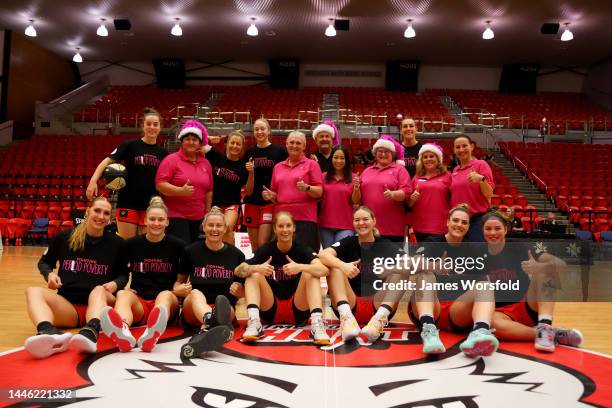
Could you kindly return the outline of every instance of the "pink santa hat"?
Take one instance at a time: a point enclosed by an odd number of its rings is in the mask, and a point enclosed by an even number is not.
[[[325,121],[324,123],[320,124],[314,129],[312,134],[314,139],[316,139],[317,134],[322,132],[329,133],[332,137],[332,145],[340,145],[339,133],[336,126],[333,121]]]
[[[388,135],[381,135],[381,137],[377,140],[372,149],[373,154],[376,155],[376,151],[379,147],[385,148],[391,151],[395,154],[396,163],[405,167],[405,163],[403,159],[404,155],[404,147],[396,140],[392,136]]]
[[[203,145],[208,145],[208,135],[206,127],[196,120],[187,120],[182,126],[180,131],[178,135],[178,140],[181,141],[183,137],[189,134],[192,134],[198,137]]]

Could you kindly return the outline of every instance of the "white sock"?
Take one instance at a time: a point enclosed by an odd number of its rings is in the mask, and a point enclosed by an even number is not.
[[[251,307],[253,308],[247,308],[247,312],[249,320],[250,319],[260,319],[260,312],[258,308]]]
[[[316,318],[322,319],[322,312],[314,312],[312,313],[311,314],[311,320],[318,319]]]
[[[390,311],[386,308],[382,306],[380,306],[377,311],[374,317],[380,319],[384,318],[386,319],[390,315]]]
[[[553,317],[554,316],[547,314],[539,314],[538,317],[538,321],[547,320],[551,321],[552,323]]]
[[[345,303],[338,306],[337,309],[340,315],[341,316],[345,316],[351,313],[352,313],[350,306],[348,303]]]

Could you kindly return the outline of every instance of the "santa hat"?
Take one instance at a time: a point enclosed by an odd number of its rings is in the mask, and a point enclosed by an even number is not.
[[[334,146],[340,143],[339,137],[339,133],[333,121],[325,121],[324,123],[320,124],[314,129],[312,135],[315,140],[318,134],[322,132],[329,133],[332,137],[332,143]]]
[[[178,136],[179,142],[184,137],[189,134],[197,136],[202,144],[207,145],[208,143],[208,135],[207,130],[204,125],[202,125],[199,121],[195,120],[187,120],[182,126]]]
[[[381,147],[389,150],[395,154],[396,159],[396,163],[405,167],[405,163],[403,159],[404,155],[404,149],[402,145],[390,135],[381,135],[381,137],[377,140],[372,149],[373,154],[376,154],[376,150]]]
[[[438,158],[440,163],[444,162],[443,161],[443,148],[437,144],[433,143],[425,143],[420,149],[418,155],[421,156],[426,152],[430,152],[435,154]]]

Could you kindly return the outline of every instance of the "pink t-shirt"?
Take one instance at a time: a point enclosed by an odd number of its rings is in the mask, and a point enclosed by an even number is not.
[[[402,189],[407,198],[412,190],[409,174],[404,167],[392,162],[391,164],[381,169],[378,164],[374,164],[363,171],[360,179],[361,187],[362,203],[371,209],[374,213],[376,217],[376,225],[381,235],[403,236],[405,227],[404,206],[404,202],[387,199],[383,195],[386,187],[393,191]]]
[[[158,168],[155,180],[156,184],[167,182],[177,187],[181,187],[189,180],[194,189],[194,193],[190,196],[163,196],[164,201],[168,209],[168,217],[182,218],[190,220],[198,220],[204,218],[206,206],[206,194],[213,190],[213,179],[211,166],[208,160],[198,155],[195,163],[190,162],[186,157],[180,148],[178,151],[169,155],[163,159]]]
[[[451,207],[464,203],[468,204],[471,215],[483,213],[487,211],[490,205],[490,201],[484,197],[480,190],[480,182],[473,183],[468,180],[468,176],[472,169],[476,172],[485,177],[487,182],[494,188],[495,186],[491,169],[485,161],[473,158],[463,167],[460,165],[456,166],[452,172],[451,193]]]
[[[317,222],[317,200],[313,198],[306,192],[302,192],[297,189],[297,182],[301,179],[307,184],[313,186],[322,186],[322,174],[318,163],[303,156],[296,165],[290,167],[288,159],[276,164],[273,169],[272,178],[270,189],[277,193],[276,202],[274,208],[275,213],[281,211],[287,211],[291,213],[296,221],[308,221]]]
[[[321,204],[321,208],[319,220],[319,226],[323,228],[353,230],[352,215],[353,208],[352,205],[351,197],[353,190],[353,182],[345,183],[344,179],[338,180],[332,178],[329,183],[323,183],[324,190]],[[323,180],[325,180],[326,173],[323,173]]]
[[[448,213],[450,209],[450,195],[451,175],[448,171],[428,179],[423,176],[416,175],[412,180],[413,191],[417,188],[420,194],[418,201],[412,207],[411,218],[412,222],[411,226],[415,231],[432,234],[443,234],[447,232],[447,228],[446,224]]]

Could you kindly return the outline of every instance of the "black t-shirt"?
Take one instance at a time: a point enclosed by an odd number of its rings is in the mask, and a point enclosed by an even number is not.
[[[254,161],[254,186],[253,193],[245,198],[246,203],[258,205],[267,205],[272,203],[264,200],[262,196],[263,186],[270,187],[273,169],[276,164],[286,159],[288,155],[286,148],[275,144],[272,144],[264,148],[253,146],[246,150],[243,161],[248,162],[252,157]]]
[[[283,265],[288,264],[287,255],[295,262],[303,264],[310,264],[316,257],[310,248],[294,241],[291,248],[288,252],[283,252],[278,248],[276,239],[257,249],[253,257],[246,261],[250,265],[261,264],[265,262],[272,256],[271,264],[275,269],[273,275],[266,278],[272,289],[276,297],[280,299],[288,299],[295,294],[298,285],[301,272],[295,275],[286,275],[283,270]]]
[[[322,173],[328,172],[332,166],[332,157],[330,152],[330,154],[327,158],[322,154],[318,151],[313,154],[317,157],[319,167],[320,167]]]
[[[123,162],[126,168],[128,175],[128,179],[125,187],[119,191],[117,207],[142,211],[146,209],[152,196],[159,194],[155,187],[155,178],[158,167],[160,163],[168,154],[166,150],[161,146],[155,145],[150,145],[139,139],[132,139],[124,142],[117,147],[108,157],[117,162]]]
[[[408,147],[403,144],[404,150],[404,160],[406,169],[410,175],[411,179],[415,176],[416,172],[416,163],[418,159],[419,151],[423,145],[421,142],[417,142],[414,146]]]
[[[181,256],[180,267],[180,275],[188,275],[193,289],[198,289],[204,294],[208,303],[214,303],[215,299],[217,295],[223,295],[227,297],[234,306],[237,300],[234,296],[229,294],[229,288],[234,281],[244,283],[244,279],[239,278],[234,275],[234,271],[236,267],[246,260],[244,255],[239,249],[232,245],[225,243],[223,247],[217,251],[209,249],[206,244],[201,242],[195,242],[185,247]]]
[[[45,278],[57,267],[57,272],[61,280],[62,286],[58,289],[58,293],[74,304],[87,304],[89,295],[92,289],[99,285],[112,281],[116,282],[118,290],[124,288],[128,281],[127,260],[125,241],[115,234],[106,233],[99,237],[86,237],[85,247],[83,251],[75,252],[69,248],[69,239],[73,230],[59,232],[54,236],[47,249],[39,260],[38,267]]]
[[[213,173],[213,194],[212,205],[223,207],[227,207],[231,205],[239,205],[241,200],[241,189],[246,183],[248,177],[248,173],[245,167],[245,162],[242,160],[231,160],[225,155],[213,148],[205,154],[211,165]]]
[[[367,296],[372,295],[376,292],[373,288],[373,281],[378,278],[373,271],[373,263],[370,261],[376,256],[382,256],[381,253],[387,253],[387,255],[392,256],[396,246],[384,238],[376,237],[374,243],[368,243],[360,244],[358,240],[358,235],[346,237],[330,246],[336,251],[337,258],[346,263],[353,262],[359,260],[361,261],[359,265],[360,273],[356,276],[348,280],[354,293],[358,296]],[[382,247],[388,245],[388,248]]]
[[[416,245],[417,247],[424,246],[424,254],[427,259],[426,267],[430,265],[433,268],[438,268],[443,265],[448,270],[448,274],[437,273],[435,282],[455,285],[453,290],[448,285],[446,290],[440,290],[437,294],[440,301],[449,301],[454,300],[468,290],[462,285],[462,281],[472,281],[476,282],[484,279],[484,264],[486,249],[486,245],[479,243],[464,242],[456,244],[454,243],[448,243],[445,234],[428,236],[423,242]]]
[[[175,281],[176,283],[180,256],[184,246],[184,242],[173,236],[166,235],[160,242],[151,242],[146,239],[145,235],[139,235],[126,241],[131,274],[132,278],[130,288],[136,291],[137,295],[146,300],[153,300],[161,292],[165,290],[172,290]]]
[[[545,246],[539,243],[506,240],[505,246],[499,254],[487,254],[485,261],[485,268],[484,272],[490,282],[503,281],[519,281],[519,289],[515,291],[495,291],[496,307],[499,307],[522,301],[527,293],[530,283],[530,279],[526,272],[523,271],[521,263],[529,259],[528,253],[531,252],[536,261],[542,254],[547,252]]]

